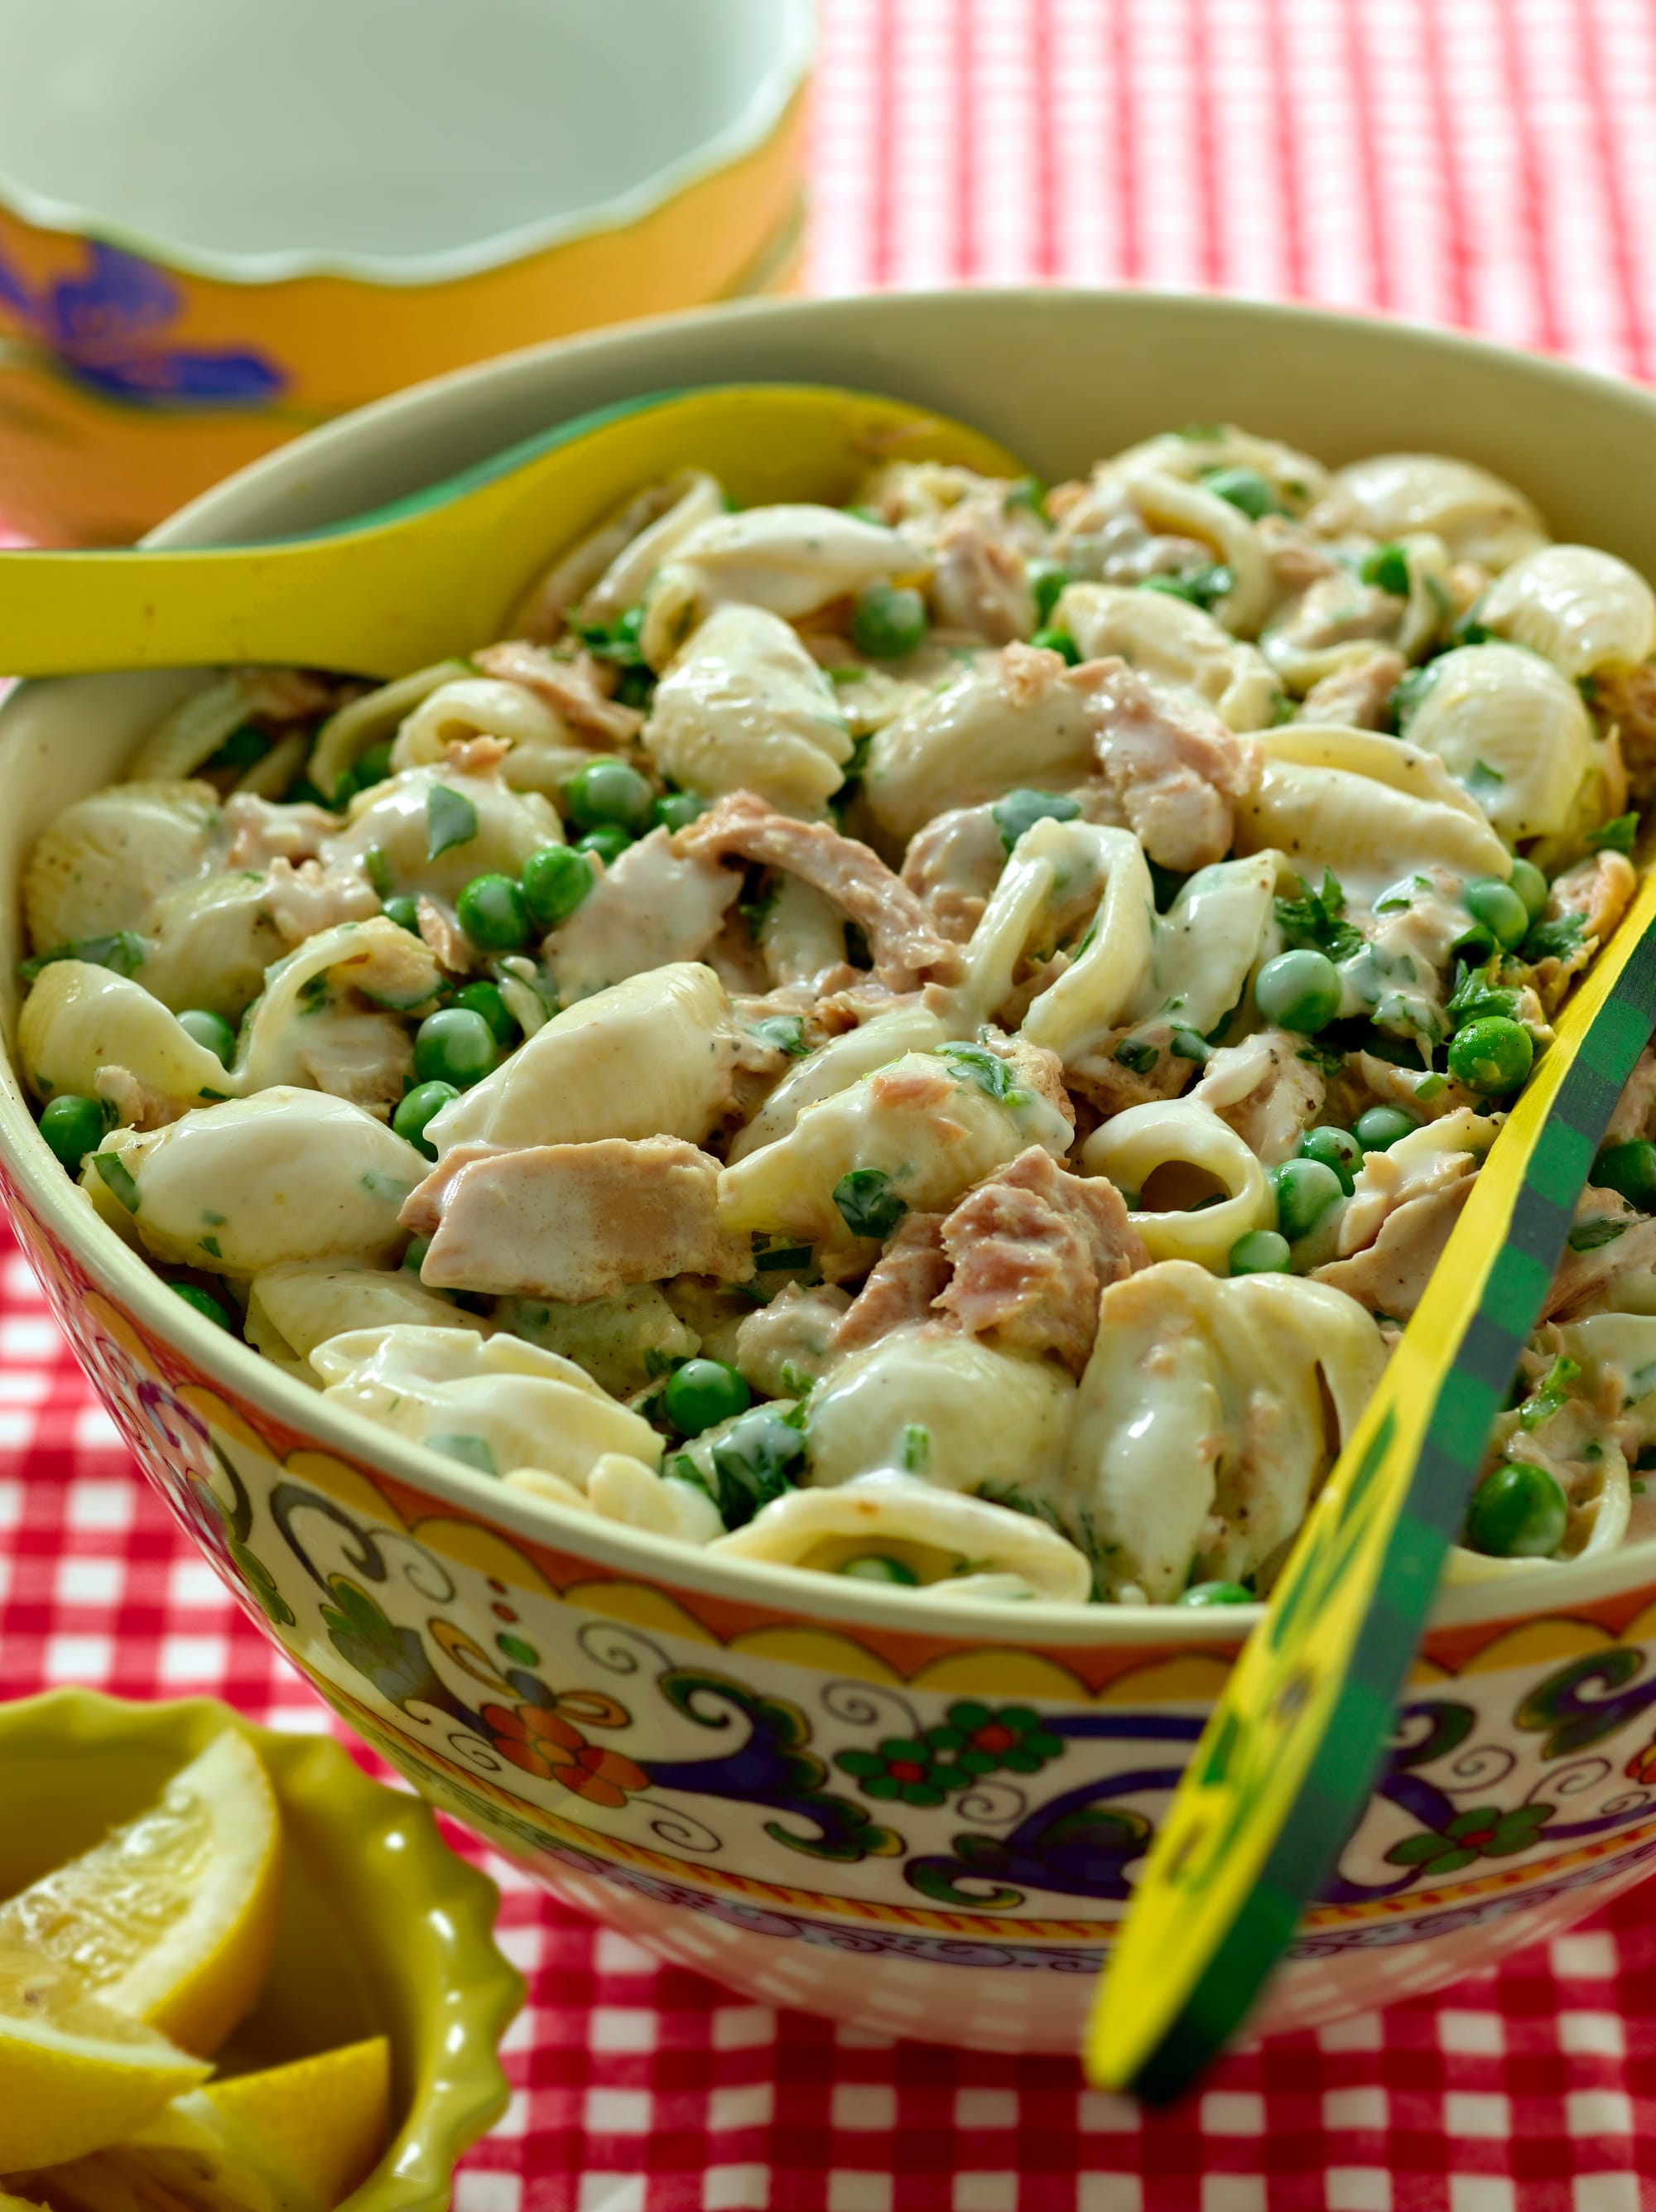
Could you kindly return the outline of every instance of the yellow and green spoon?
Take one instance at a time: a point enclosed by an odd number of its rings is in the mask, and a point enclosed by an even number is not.
[[[1164,2100],[1188,2084],[1243,2022],[1366,1805],[1442,1567],[1480,1472],[1488,1436],[1538,1312],[1614,1101],[1656,1022],[1656,876],[1651,877],[1560,1024],[1556,1038],[1499,1138],[1381,1384],[1314,1504],[1260,1622],[1240,1654],[1149,1855],[1101,1991],[1086,2057],[1095,2080]],[[1025,473],[1010,453],[973,431],[889,399],[821,387],[755,385],[654,395],[571,422],[397,504],[308,538],[230,549],[0,554],[0,671],[30,675],[242,662],[287,663],[391,678],[501,635],[537,574],[642,485],[692,465],[713,471],[737,501],[843,501],[877,456],[954,460],[1001,476]]]

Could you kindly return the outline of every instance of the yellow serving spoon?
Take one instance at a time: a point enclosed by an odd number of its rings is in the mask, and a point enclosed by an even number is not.
[[[780,500],[843,504],[866,469],[882,459],[946,460],[1001,477],[1027,473],[1006,449],[968,428],[895,399],[830,387],[755,383],[654,394],[574,419],[397,502],[312,535],[238,547],[0,553],[0,673],[24,676],[258,662],[317,667],[388,680],[503,635],[536,575],[634,491],[687,465],[707,469],[740,505]]]

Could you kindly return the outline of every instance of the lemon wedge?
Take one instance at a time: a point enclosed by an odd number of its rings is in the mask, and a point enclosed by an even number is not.
[[[389,2117],[389,2048],[381,2038],[184,2094],[119,2145],[25,2178],[25,2185],[40,2191],[52,2212],[331,2212],[368,2175],[384,2147]]]
[[[267,1972],[275,1941],[281,1864],[280,1818],[274,1792],[258,1755],[246,1739],[232,1730],[222,1735],[169,1783],[154,1805],[80,1857],[51,1873],[0,1907],[0,1947],[27,1951],[71,1970],[84,1989],[113,2010],[139,2020],[191,2052],[209,2056],[254,2002]]]
[[[76,2158],[97,2146],[123,2138],[201,2081],[210,2069],[149,2027],[89,1996],[71,1970],[0,1942],[0,2172],[9,2174]]]

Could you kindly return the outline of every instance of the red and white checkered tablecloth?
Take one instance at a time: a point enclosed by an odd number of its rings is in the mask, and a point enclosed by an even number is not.
[[[1656,379],[1656,0],[824,0],[810,280],[817,290],[1031,278],[1231,289],[1456,323],[1623,374]],[[1228,2060],[1186,2108],[1162,2116],[1083,2090],[1077,2068],[893,2045],[741,2002],[550,1903],[494,1861],[505,1894],[500,1940],[531,1979],[531,2005],[508,2036],[512,2109],[458,2177],[458,2212],[1656,2212],[1656,1907],[1639,1891],[1577,1932],[1435,1999],[1262,2045]],[[213,1692],[275,1725],[320,1730],[331,1717],[244,1620],[143,1486],[53,1328],[20,1256],[0,1243],[0,1698],[73,1681],[144,1697]]]

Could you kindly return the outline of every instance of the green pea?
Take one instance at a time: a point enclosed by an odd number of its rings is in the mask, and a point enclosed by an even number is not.
[[[203,1289],[190,1283],[173,1282],[167,1286],[185,1303],[207,1319],[233,1334],[239,1333],[228,1310],[222,1302]]]
[[[1184,1606],[1200,1607],[1253,1603],[1256,1601],[1254,1595],[1238,1583],[1222,1581],[1210,1581],[1190,1585],[1174,1601]]]
[[[1453,955],[1473,967],[1483,968],[1498,950],[1496,941],[1491,931],[1480,922],[1471,922],[1455,939],[1452,947]]]
[[[1029,641],[1032,647],[1058,652],[1069,665],[1077,665],[1081,658],[1079,649],[1074,638],[1068,631],[1052,627],[1043,627],[1034,633]]]
[[[1255,1003],[1263,1019],[1305,1035],[1314,1035],[1337,1017],[1341,1001],[1341,979],[1332,962],[1323,953],[1307,948],[1284,952],[1267,963],[1256,978]]]
[[[457,900],[457,913],[462,929],[475,945],[484,951],[508,951],[520,949],[527,940],[531,928],[528,909],[518,883],[502,872],[490,872],[474,878],[461,890]]]
[[[475,980],[456,993],[453,1004],[480,1014],[489,1027],[498,1047],[507,1049],[516,1044],[519,1025],[507,1006],[500,985],[487,980]]]
[[[410,1240],[400,1263],[401,1268],[418,1276],[432,1240],[430,1237],[414,1237]]]
[[[1501,1096],[1518,1088],[1528,1075],[1533,1060],[1533,1043],[1529,1033],[1517,1023],[1502,1016],[1489,1015],[1465,1024],[1451,1040],[1447,1052],[1448,1071],[1459,1083],[1484,1095]]]
[[[1362,581],[1392,596],[1407,599],[1411,588],[1406,554],[1399,545],[1387,543],[1376,547],[1362,560],[1359,572]]]
[[[1322,1125],[1307,1131],[1301,1140],[1301,1157],[1322,1163],[1336,1174],[1345,1195],[1352,1194],[1356,1170],[1362,1165],[1362,1148],[1354,1133],[1331,1125]]]
[[[1461,893],[1464,905],[1475,920],[1486,927],[1504,950],[1513,950],[1521,943],[1530,927],[1530,913],[1524,899],[1513,886],[1492,877],[1471,880]]]
[[[736,1369],[717,1359],[697,1358],[688,1361],[670,1373],[663,1389],[663,1404],[668,1418],[683,1436],[695,1437],[749,1410],[752,1396],[746,1381]]]
[[[1334,1168],[1312,1158],[1301,1158],[1285,1162],[1270,1172],[1269,1179],[1276,1194],[1278,1229],[1292,1243],[1307,1234],[1344,1194],[1340,1176]]]
[[[234,1056],[235,1047],[235,1034],[228,1023],[218,1015],[208,1010],[191,1008],[180,1012],[177,1018],[180,1025],[193,1040],[215,1054],[222,1065],[228,1066]]]
[[[1472,1549],[1501,1559],[1552,1557],[1564,1540],[1569,1509],[1562,1487],[1550,1472],[1532,1463],[1513,1461],[1501,1463],[1484,1478],[1472,1497],[1467,1514],[1466,1536]]]
[[[1548,880],[1538,866],[1526,859],[1514,860],[1509,881],[1511,887],[1522,900],[1532,920],[1539,920],[1544,910],[1550,893]]]
[[[1605,1146],[1598,1153],[1589,1179],[1594,1185],[1615,1190],[1633,1205],[1646,1212],[1656,1211],[1656,1145],[1644,1139]]]
[[[590,863],[565,845],[544,846],[529,856],[522,870],[520,882],[525,904],[532,921],[543,929],[552,929],[568,918],[590,892],[596,880]]]
[[[653,801],[651,811],[651,825],[676,832],[687,827],[704,812],[708,802],[697,793],[686,790],[663,794]]]
[[[1278,503],[1272,485],[1259,471],[1246,466],[1218,468],[1204,473],[1203,481],[1205,488],[1252,519],[1257,520],[1278,510]]]
[[[613,866],[634,842],[628,831],[618,825],[604,825],[578,836],[573,849],[579,853],[596,854],[603,862],[606,869]]]
[[[1273,1231],[1255,1231],[1246,1233],[1229,1249],[1228,1264],[1230,1275],[1289,1272],[1290,1253],[1286,1237]]]
[[[391,1127],[396,1134],[416,1146],[428,1158],[436,1159],[436,1149],[425,1137],[426,1126],[447,1105],[460,1096],[460,1090],[452,1082],[431,1079],[419,1084],[403,1097],[392,1115]]]
[[[604,757],[586,763],[564,785],[564,799],[568,816],[582,831],[616,826],[635,835],[648,823],[655,796],[646,777],[623,760]]]
[[[266,757],[272,748],[272,739],[268,732],[252,723],[246,723],[231,732],[216,750],[203,765],[205,770],[225,769],[245,770]]]
[[[1392,1104],[1380,1104],[1366,1109],[1356,1121],[1353,1133],[1363,1153],[1386,1151],[1421,1125],[1420,1118],[1404,1108]]]
[[[1069,569],[1060,563],[1048,560],[1037,560],[1029,564],[1026,574],[1036,608],[1038,624],[1048,624],[1059,600],[1072,579]]]
[[[859,652],[870,659],[901,658],[918,649],[928,633],[929,622],[923,594],[911,587],[876,583],[857,592],[848,627],[852,641]]]
[[[839,1575],[864,1581],[907,1587],[919,1587],[919,1577],[904,1562],[884,1555],[864,1554],[843,1561],[835,1571]]]
[[[39,1125],[42,1136],[70,1176],[78,1176],[85,1154],[96,1151],[109,1125],[105,1106],[97,1098],[66,1093],[52,1099],[42,1110]]]
[[[456,1006],[440,1010],[422,1021],[415,1039],[415,1073],[420,1085],[434,1081],[452,1085],[458,1090],[468,1089],[490,1070],[494,1061],[494,1039],[484,1018],[472,1010]]]
[[[393,896],[384,902],[383,910],[385,915],[399,926],[416,935],[420,934],[417,901],[414,896],[403,894]]]

